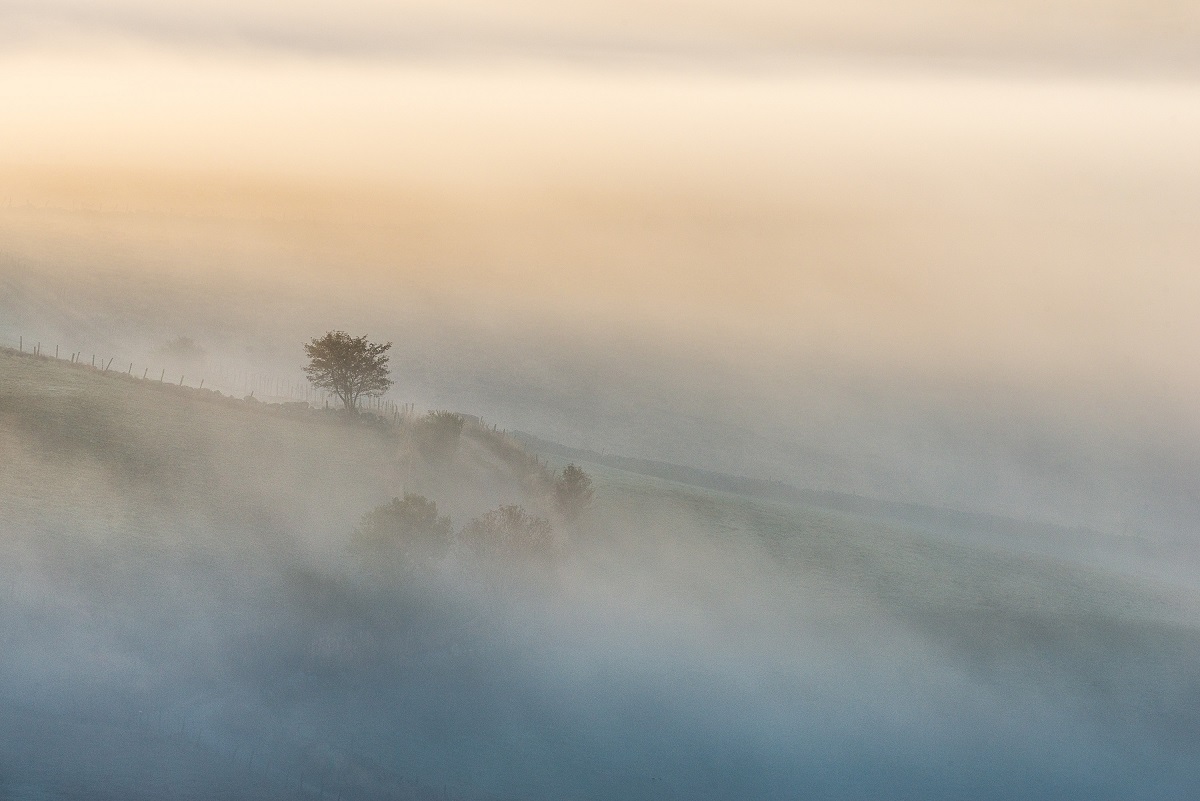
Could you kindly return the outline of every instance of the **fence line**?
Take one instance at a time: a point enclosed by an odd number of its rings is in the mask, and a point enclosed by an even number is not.
[[[209,366],[188,383],[186,373],[182,373],[176,385],[203,389],[207,384],[209,391],[271,403],[303,403],[312,408],[336,408],[342,404],[335,394],[314,386],[307,380],[244,368],[235,368],[220,363]],[[0,338],[0,345],[39,357],[60,361],[104,373],[109,372],[116,355],[100,355],[97,365],[97,353],[90,354],[90,362],[85,362],[82,357],[86,350],[71,351],[66,357],[61,355],[61,344],[55,343],[53,357],[42,353],[42,341],[19,335],[15,341],[6,337]],[[415,404],[410,402],[399,402],[384,395],[379,397],[364,397],[359,400],[359,409],[395,419],[416,415]],[[133,371],[137,361],[130,361],[126,372],[117,374],[135,377]],[[153,365],[146,363],[140,380],[150,380],[149,372]],[[165,383],[166,367],[161,367],[157,383]]]

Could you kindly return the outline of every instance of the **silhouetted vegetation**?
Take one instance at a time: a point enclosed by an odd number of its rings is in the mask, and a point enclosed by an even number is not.
[[[554,488],[554,497],[556,506],[563,517],[568,521],[572,521],[578,518],[591,504],[594,492],[590,476],[580,468],[573,464],[569,464],[557,479]]]
[[[356,410],[359,398],[380,396],[394,384],[389,377],[387,351],[392,347],[391,343],[369,343],[365,336],[353,337],[342,331],[332,331],[304,346],[309,362],[304,371],[313,385],[334,393],[343,403],[346,411]]]
[[[354,535],[355,546],[373,558],[381,557],[397,561],[406,569],[426,566],[444,556],[451,542],[451,519],[446,516],[439,516],[436,503],[418,494],[406,493],[402,499],[396,498],[366,514]]]
[[[443,465],[452,460],[457,450],[465,420],[462,415],[447,411],[432,411],[420,420],[415,430],[415,439],[422,456],[432,465]]]
[[[512,558],[523,559],[552,557],[558,550],[553,528],[547,519],[530,515],[519,505],[505,505],[472,521],[460,534],[461,541],[478,557],[499,559]]]

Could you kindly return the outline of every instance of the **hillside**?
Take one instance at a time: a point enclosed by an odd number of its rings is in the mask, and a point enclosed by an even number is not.
[[[443,464],[423,456],[414,420],[346,420],[336,413],[240,400],[3,351],[0,364],[0,715],[0,798],[523,799],[622,799],[627,801],[825,798],[1183,798],[1200,780],[1191,757],[1200,725],[1200,631],[1190,582],[1139,542],[1007,521],[895,514],[889,508],[849,509],[700,485],[713,476],[649,475],[651,466],[586,461],[598,488],[592,509],[574,524],[554,518],[545,493],[550,468],[587,453],[552,453],[547,467],[513,440],[468,422],[453,458]],[[438,560],[414,564],[356,547],[354,531],[366,511],[407,490],[433,498],[457,531],[490,508],[514,502],[552,518],[564,545],[552,562],[480,561],[460,542]]]
[[[7,448],[27,455],[26,469],[5,477],[9,487],[27,484],[35,494],[52,489],[53,473],[38,477],[35,463],[45,461],[96,474],[91,486],[72,489],[129,502],[131,498],[193,506],[204,513],[232,520],[252,519],[283,529],[313,533],[313,545],[335,546],[366,510],[405,489],[442,497],[447,510],[457,515],[476,514],[499,502],[538,503],[541,493],[530,492],[542,477],[518,449],[475,425],[468,425],[451,465],[427,465],[412,439],[413,423],[366,416],[353,425],[335,411],[308,409],[301,404],[267,404],[227,397],[216,392],[141,379],[57,360],[0,349],[0,415]],[[19,462],[8,461],[10,474]]]
[[[468,424],[450,464],[429,464],[412,439],[416,421],[393,421],[248,401],[4,350],[0,352],[0,615],[0,739],[21,738],[23,748],[5,752],[24,766],[16,772],[0,764],[0,798],[82,797],[161,798],[165,787],[176,798],[322,797],[323,789],[354,787],[367,798],[485,798],[480,792],[457,794],[347,750],[336,736],[303,719],[331,699],[312,689],[314,681],[363,666],[385,639],[433,659],[445,659],[443,634],[420,635],[415,620],[455,614],[426,608],[396,616],[403,593],[377,603],[376,613],[363,616],[347,581],[365,566],[349,555],[352,533],[367,510],[405,491],[426,493],[462,523],[500,502],[544,506],[546,470],[504,438]],[[264,760],[264,742],[277,752]],[[111,745],[98,752],[96,738]]]

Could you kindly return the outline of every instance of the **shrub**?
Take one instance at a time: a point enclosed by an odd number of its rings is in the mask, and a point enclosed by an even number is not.
[[[430,411],[417,425],[415,435],[418,448],[427,462],[436,465],[445,465],[455,456],[465,421],[462,415],[447,411]]]
[[[366,514],[354,536],[356,547],[375,556],[392,556],[409,568],[430,564],[445,555],[451,540],[451,520],[447,517],[438,515],[436,503],[420,495],[405,492],[404,499],[396,498]]]
[[[554,497],[557,508],[565,520],[572,521],[579,517],[591,504],[594,492],[590,476],[580,468],[570,463],[555,481],[554,490]]]
[[[489,512],[482,517],[474,520],[461,532],[460,538],[476,557],[495,559],[513,558],[524,559],[534,559],[554,556],[558,550],[553,528],[548,520],[528,514],[521,506],[507,505]]]

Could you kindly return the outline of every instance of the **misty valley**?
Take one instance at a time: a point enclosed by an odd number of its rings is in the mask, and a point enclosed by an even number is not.
[[[0,3],[0,801],[1195,801],[1200,798],[1200,253],[1200,4],[1175,0],[805,0],[18,0]]]
[[[472,415],[358,411],[245,399],[7,348],[0,357],[0,798],[9,799],[601,799],[1186,799],[1200,784],[1200,627],[1178,581],[1132,540],[992,517],[897,505],[866,507],[716,489],[621,467],[537,452]]]

